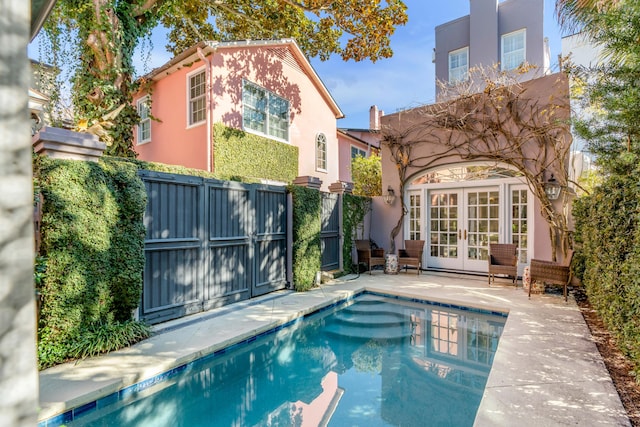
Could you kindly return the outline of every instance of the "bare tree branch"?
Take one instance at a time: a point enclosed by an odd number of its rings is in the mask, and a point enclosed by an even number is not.
[[[570,137],[568,123],[568,102],[562,90],[568,90],[565,79],[552,80],[553,76],[546,77],[545,83],[553,83],[554,88],[548,89],[552,95],[540,94],[532,83],[523,84],[503,73],[497,79],[485,70],[474,70],[480,74],[474,81],[485,81],[484,90],[476,93],[467,92],[473,87],[466,83],[459,87],[445,87],[452,94],[442,102],[406,111],[404,118],[383,128],[383,144],[389,148],[392,161],[396,164],[402,193],[409,177],[418,172],[454,161],[487,161],[508,165],[518,171],[540,204],[541,215],[549,225],[553,259],[556,259],[556,248],[560,247],[564,254],[569,249],[570,239],[566,209],[569,199],[565,191],[562,201],[562,208],[557,209],[545,193],[544,179],[552,173],[562,187],[569,185],[567,162],[570,145]],[[391,233],[392,246],[402,226],[407,208],[401,198],[402,208],[401,217]],[[564,85],[558,93],[557,84]]]

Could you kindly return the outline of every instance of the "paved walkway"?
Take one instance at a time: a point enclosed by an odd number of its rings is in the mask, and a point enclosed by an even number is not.
[[[389,275],[374,271],[373,275],[349,276],[306,293],[279,292],[248,302],[243,302],[158,326],[164,331],[135,346],[97,358],[62,365],[40,372],[40,420],[44,420],[195,359],[205,354],[314,310],[330,301],[338,300],[364,289],[509,312],[476,420],[475,426],[549,426],[572,425],[586,426],[605,425],[627,426],[631,425],[589,331],[573,298],[566,304],[561,295],[535,295],[529,300],[520,286],[516,291],[508,280],[498,279],[492,287],[487,286],[486,277],[443,273],[426,273],[418,276],[413,272]]]

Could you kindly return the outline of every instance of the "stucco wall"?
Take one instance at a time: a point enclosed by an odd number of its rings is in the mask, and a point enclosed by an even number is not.
[[[299,176],[317,176],[323,181],[322,189],[327,190],[329,185],[338,180],[339,172],[337,130],[335,113],[323,98],[316,85],[285,46],[251,46],[229,47],[207,50],[207,60],[211,62],[212,123],[221,122],[230,127],[242,129],[242,86],[245,79],[290,101],[289,134],[289,143],[299,147]],[[152,123],[152,142],[136,146],[140,159],[182,165],[206,170],[207,161],[206,123],[187,128],[187,75],[205,66],[201,60],[192,57],[185,60],[178,70],[160,78],[154,83],[153,92],[152,114],[162,121]],[[316,171],[315,138],[320,131],[327,137],[327,171]]]
[[[496,0],[472,0],[469,15],[441,24],[435,28],[435,74],[437,80],[448,81],[448,56],[449,52],[468,46],[469,50],[469,68],[481,66],[490,66],[501,61],[501,36],[514,31],[526,28],[526,59],[530,64],[534,64],[542,69],[545,64],[545,47],[543,30],[544,0],[508,0],[500,2]],[[541,70],[534,70],[524,76],[523,80],[541,75]],[[440,92],[436,85],[437,95]],[[496,5],[498,10],[496,16]]]
[[[436,160],[431,160],[444,152],[447,148],[439,143],[438,138],[444,138],[442,131],[430,128],[431,138],[425,138],[425,130],[417,128],[407,134],[405,131],[423,120],[424,109],[418,108],[388,115],[382,117],[383,133],[395,135],[404,133],[404,140],[409,141],[419,139],[426,142],[415,145],[412,152],[412,158],[424,157],[424,163],[429,162],[429,169],[434,169],[446,165],[451,165],[465,161],[458,155],[454,155]],[[540,103],[539,108],[544,109],[551,99],[561,107],[556,116],[560,120],[569,119],[568,84],[565,74],[560,73],[525,82],[529,97],[537,97]],[[380,239],[384,235],[388,236],[401,214],[401,204],[398,200],[391,206],[375,204],[373,219],[376,229],[375,236]],[[540,213],[540,205],[536,202],[534,209],[535,242],[533,248],[533,253],[529,256],[543,259],[551,259],[551,251],[549,235],[549,228]],[[397,168],[390,155],[389,147],[383,141],[381,150],[382,162],[382,187],[384,192],[390,185],[399,196],[400,181]],[[524,147],[525,155],[536,159],[539,151],[535,142]],[[413,166],[408,168],[407,179],[419,173],[428,169],[423,167]],[[549,168],[543,171],[546,178],[552,173],[559,175],[553,168],[556,163],[551,163]],[[400,247],[404,238],[404,227],[396,240],[396,247]],[[567,132],[565,141],[567,145],[571,143],[571,136]],[[559,201],[554,204],[560,209]],[[480,156],[474,160],[483,160]]]
[[[141,160],[151,161],[178,165],[205,170],[207,169],[206,145],[206,123],[201,123],[194,126],[188,126],[187,107],[188,100],[187,95],[188,86],[187,77],[190,73],[204,70],[204,65],[200,60],[187,67],[183,67],[166,78],[154,82],[152,93],[151,114],[159,120],[151,120],[151,141],[140,145],[137,144],[137,131],[135,135],[135,148]],[[137,95],[136,100],[141,97]]]
[[[355,147],[369,154],[371,153],[370,145],[341,133],[337,133],[339,157],[340,160],[339,165],[339,180],[345,182],[353,182],[351,174],[351,148]]]

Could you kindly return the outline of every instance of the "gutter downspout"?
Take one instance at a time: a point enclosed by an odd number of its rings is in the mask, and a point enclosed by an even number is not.
[[[213,149],[212,130],[212,97],[211,90],[212,92],[211,75],[211,62],[207,59],[202,50],[202,48],[198,47],[197,52],[198,57],[205,63],[206,79],[206,137],[207,167],[207,171],[212,172]]]

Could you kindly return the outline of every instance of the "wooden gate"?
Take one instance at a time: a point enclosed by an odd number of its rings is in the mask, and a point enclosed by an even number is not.
[[[148,200],[144,220],[147,231],[145,246],[146,258],[141,308],[141,318],[152,324],[282,289],[286,286],[287,215],[286,191],[284,187],[255,184],[245,184],[188,176],[146,171],[140,171],[147,190]]]
[[[321,215],[321,271],[328,271],[340,269],[341,244],[340,233],[341,217],[340,206],[341,208],[340,195],[333,193],[323,193],[321,195],[322,204]]]

